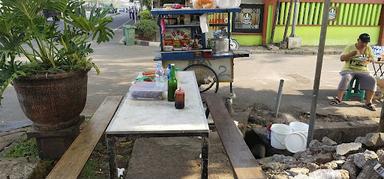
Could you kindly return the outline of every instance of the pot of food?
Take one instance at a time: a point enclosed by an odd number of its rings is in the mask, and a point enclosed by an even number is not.
[[[225,37],[221,37],[219,38],[215,38],[214,41],[214,52],[217,53],[224,53],[229,52],[229,39]]]

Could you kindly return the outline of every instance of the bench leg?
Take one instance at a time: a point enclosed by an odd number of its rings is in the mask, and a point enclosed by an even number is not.
[[[107,147],[109,158],[110,177],[112,179],[117,178],[117,167],[115,159],[116,153],[115,145],[116,141],[116,139],[115,137],[106,135]]]
[[[207,119],[208,119],[210,113],[209,108],[206,108],[205,114]]]
[[[201,170],[202,170],[201,177],[203,179],[208,179],[208,144],[207,139],[206,137],[202,137],[202,150],[201,167],[202,167]]]

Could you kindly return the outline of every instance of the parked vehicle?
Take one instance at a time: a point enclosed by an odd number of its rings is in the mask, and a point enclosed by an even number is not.
[[[51,18],[55,21],[59,21],[58,15],[59,16],[58,12],[51,10],[43,10],[43,12],[44,16],[48,19]]]

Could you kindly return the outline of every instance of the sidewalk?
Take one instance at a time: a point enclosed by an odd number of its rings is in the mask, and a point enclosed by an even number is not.
[[[240,50],[248,50],[253,54],[267,54],[271,53],[276,54],[282,54],[301,55],[317,55],[318,51],[318,47],[316,46],[304,46],[298,49],[280,49],[276,46],[271,46],[269,50],[266,46],[257,46],[255,47],[240,47]],[[344,49],[346,47],[344,46],[326,46],[324,51],[324,55],[340,55]]]
[[[273,108],[280,78],[285,80],[281,108],[281,112],[291,113],[296,112],[305,113],[309,111],[312,98],[313,79],[315,71],[316,57],[313,53],[318,49],[314,47],[306,47],[294,50],[268,50],[263,47],[246,47],[254,53],[248,58],[240,58],[235,60],[234,71],[234,90],[237,96],[234,100],[234,107],[237,113],[245,114],[235,118],[240,121],[247,121],[249,107],[258,104],[264,105]],[[112,42],[94,46],[95,52],[92,57],[101,70],[101,74],[97,76],[93,69],[89,74],[88,97],[86,106],[82,114],[91,116],[106,96],[117,95],[125,95],[131,83],[140,71],[154,69],[153,59],[159,47],[125,46],[118,42],[121,37],[121,31]],[[154,178],[159,178],[175,173],[186,178],[198,178],[200,167],[198,161],[200,144],[197,138],[187,143],[185,140],[157,140],[153,141],[149,140],[138,140],[132,153],[132,158],[128,176],[141,176],[147,174]],[[338,55],[324,55],[324,60],[318,105],[318,114],[347,115],[358,118],[364,118],[377,119],[380,115],[380,106],[377,106],[378,111],[372,112],[365,109],[357,102],[347,102],[348,105],[332,106],[328,105],[328,98],[336,94],[336,87],[340,77],[338,73],[343,65],[339,60],[339,53],[343,48],[328,47],[327,50]],[[218,136],[213,132],[210,136],[210,178],[232,178],[231,170]],[[17,101],[16,94],[11,86],[7,91],[3,102],[4,106],[0,107],[0,121],[11,123],[25,119]],[[220,83],[219,94],[228,95],[228,83]],[[149,154],[148,150],[159,152]],[[180,168],[173,168],[168,162]],[[158,167],[163,165],[171,167]],[[160,177],[155,177],[157,172]],[[156,155],[160,153],[165,155]]]

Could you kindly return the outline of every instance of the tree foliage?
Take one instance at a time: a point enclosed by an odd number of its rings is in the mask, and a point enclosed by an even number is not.
[[[74,0],[2,0],[0,3],[0,22],[1,26],[0,31],[0,97],[7,86],[14,80],[20,77],[37,74],[56,73],[74,71],[86,71],[94,68],[98,71],[97,67],[88,55],[94,51],[91,47],[91,42],[94,41],[100,43],[109,41],[113,36],[113,31],[106,26],[113,19],[106,16],[108,10],[93,8],[88,18],[82,1]],[[44,10],[55,11],[59,18],[64,24],[62,28],[57,23],[48,21],[43,12]],[[26,61],[16,57],[24,57],[28,60]]]

